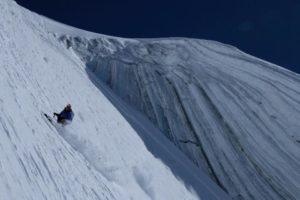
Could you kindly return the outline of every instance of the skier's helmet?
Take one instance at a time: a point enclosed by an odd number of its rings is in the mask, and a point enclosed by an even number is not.
[[[71,104],[67,104],[66,108],[69,110],[71,110]]]

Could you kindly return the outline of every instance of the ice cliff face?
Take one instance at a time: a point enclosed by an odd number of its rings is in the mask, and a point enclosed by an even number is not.
[[[70,33],[65,34],[60,32],[58,37],[68,49],[75,52],[86,65],[86,70],[94,74],[105,83],[120,97],[131,105],[145,114],[165,135],[195,163],[209,174],[214,181],[234,198],[239,199],[300,199],[300,194],[300,122],[300,76],[292,72],[246,54],[233,47],[211,41],[178,38],[164,39],[147,39],[123,40],[102,36],[95,38],[80,37]]]

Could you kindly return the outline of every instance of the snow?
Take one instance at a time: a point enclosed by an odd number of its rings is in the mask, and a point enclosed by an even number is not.
[[[130,200],[151,199],[155,200],[166,199],[190,200],[195,199],[230,199],[228,195],[168,140],[164,136],[147,118],[122,100],[88,71],[85,64],[71,48],[67,49],[56,39],[66,33],[66,37],[72,37],[80,31],[54,22],[30,12],[10,0],[1,0],[0,5],[0,112],[0,199],[12,199],[16,200],[35,199],[86,199]],[[127,44],[140,43],[136,40],[121,39],[83,32],[86,40],[96,37],[101,37],[97,42],[102,41],[103,55],[115,54],[119,49],[125,49]],[[42,116],[42,112],[49,114],[60,111],[67,103],[71,103],[75,114],[74,120],[71,124],[64,126],[58,124],[52,125]],[[53,34],[51,30],[61,31]]]
[[[300,109],[300,76],[283,68],[249,55],[231,46],[212,41],[181,38],[127,39],[93,33],[64,25],[26,10],[10,0],[1,0],[0,5],[0,123],[0,199],[157,199],[244,199],[274,199],[287,200],[300,198]],[[60,111],[67,103],[71,103],[75,113],[74,121],[67,126],[51,125],[42,116],[41,112],[51,113]]]
[[[212,41],[181,38],[139,39],[129,40],[117,38],[107,38],[107,36],[88,37],[82,36],[82,30],[73,30],[72,35],[58,31],[56,37],[60,41],[83,62],[91,79],[99,79],[104,83],[121,99],[135,109],[141,112],[162,132],[193,162],[211,178],[234,199],[300,199],[300,123],[300,76],[283,68],[249,55],[231,46]],[[131,115],[122,114],[127,121],[131,121]],[[45,20],[45,29],[56,32],[52,27],[48,28]],[[135,122],[131,122],[135,130],[139,130]],[[182,143],[182,141],[192,141],[192,143]],[[123,109],[114,104],[119,111]]]

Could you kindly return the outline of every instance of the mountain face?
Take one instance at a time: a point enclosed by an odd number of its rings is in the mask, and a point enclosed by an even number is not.
[[[222,188],[233,198],[240,199],[300,199],[300,194],[300,98],[300,76],[292,72],[246,54],[233,47],[212,41],[198,40],[180,38],[158,39],[141,39],[123,40],[105,37],[93,38],[80,37],[73,34],[60,32],[57,36],[66,47],[77,54],[86,66],[87,72],[96,76],[109,87],[122,99],[135,108],[143,113],[192,161],[203,170]],[[55,27],[49,29],[55,32]]]
[[[0,5],[0,81],[0,162],[0,199],[154,199],[158,200],[179,199],[263,199],[300,199],[300,76],[294,73],[246,54],[233,47],[211,41],[177,38],[155,39],[124,39],[92,33],[63,25],[19,7],[16,3],[9,0],[1,0]],[[67,126],[51,125],[42,117],[41,112],[50,113],[61,110],[66,103],[71,103],[75,112],[74,122]]]
[[[200,170],[159,131],[147,118],[127,105],[108,88],[103,84],[94,79],[86,72],[84,63],[74,53],[63,46],[46,27],[46,19],[18,6],[15,2],[8,0],[0,0],[0,138],[0,200],[40,200],[44,199],[59,200],[137,200],[186,199],[190,200],[209,199],[215,200],[230,199],[228,195],[211,180],[205,173]],[[65,126],[55,123],[51,124],[41,113],[50,114],[61,111],[67,103],[71,103],[75,114],[73,122]],[[121,113],[110,101],[117,102],[118,108],[123,108]],[[59,29],[62,32],[69,27],[61,25]],[[130,123],[122,116],[131,116]]]

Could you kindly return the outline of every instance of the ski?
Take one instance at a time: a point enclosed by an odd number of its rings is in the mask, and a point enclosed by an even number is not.
[[[46,113],[42,113],[50,123],[53,123],[52,118],[48,115]]]
[[[48,115],[47,114],[42,112],[41,115],[42,113],[42,117],[50,129],[55,130],[56,128],[55,124],[54,123],[53,118],[52,118]]]

